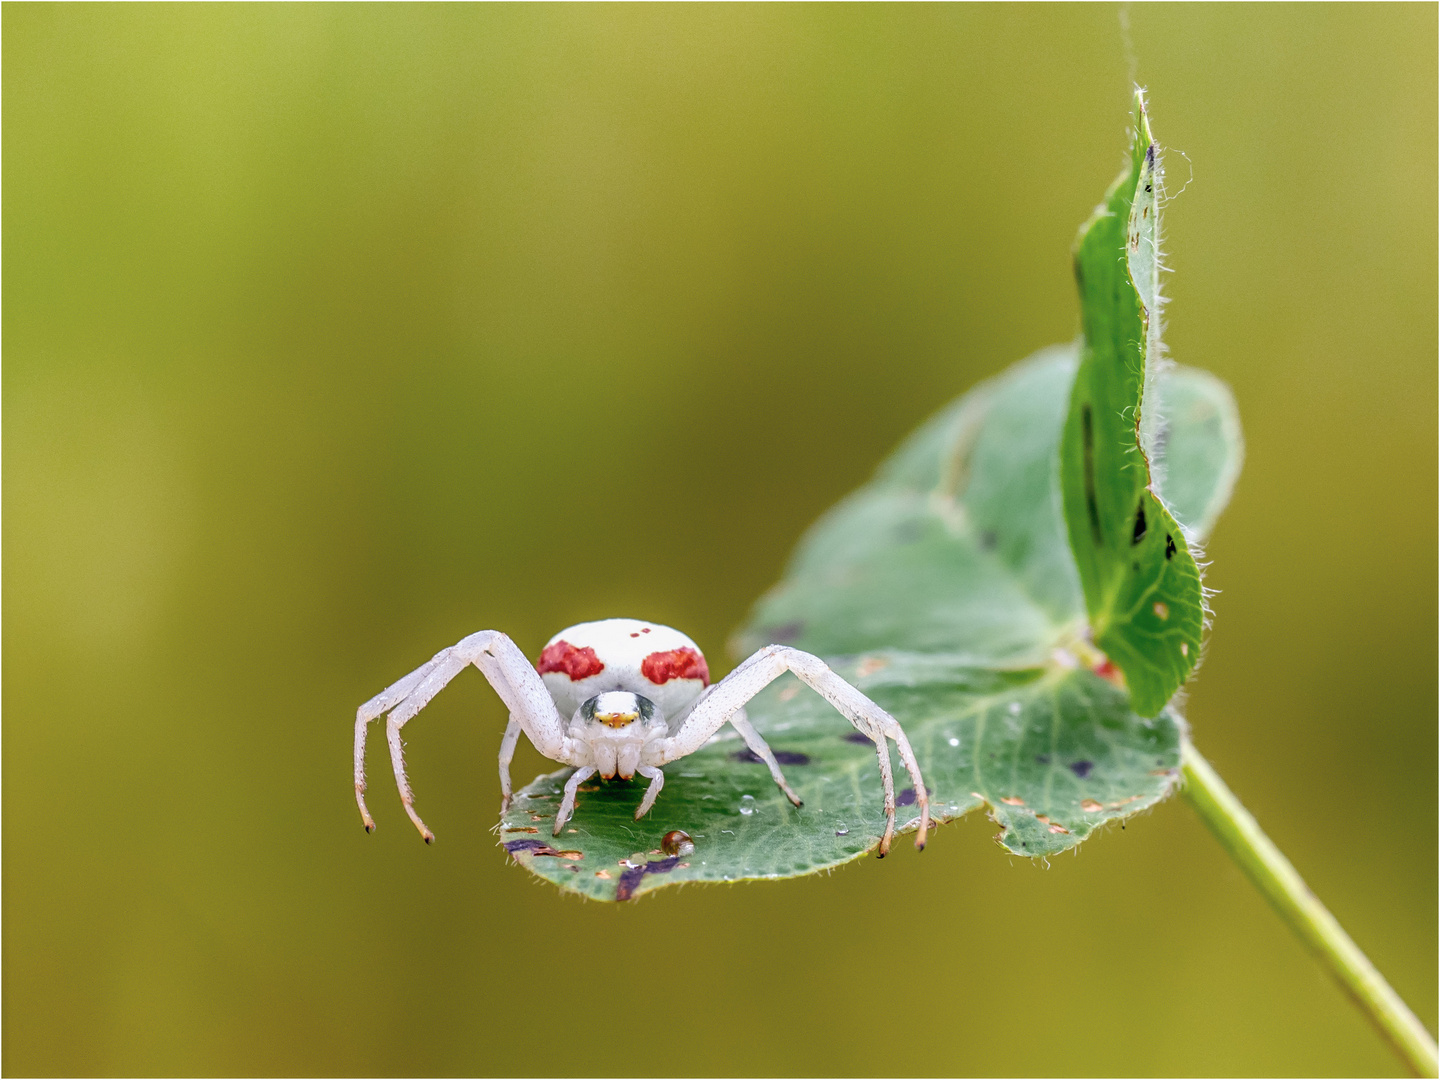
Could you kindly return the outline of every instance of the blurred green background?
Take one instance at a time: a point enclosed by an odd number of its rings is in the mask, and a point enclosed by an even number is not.
[[[979,817],[942,829],[929,849],[803,881],[667,891],[630,907],[578,902],[508,866],[492,835],[503,708],[476,672],[460,678],[407,732],[420,805],[440,842],[426,849],[404,818],[379,750],[372,757],[378,834],[363,834],[350,791],[350,739],[357,704],[466,632],[500,627],[531,653],[569,622],[629,613],[682,627],[726,670],[723,645],[810,520],[858,483],[907,430],[976,380],[1077,331],[1069,243],[1121,163],[1130,93],[1117,7],[4,6],[4,1072],[9,1073],[1386,1074],[1402,1067],[1178,800],[1046,867],[1003,855]],[[1233,503],[1212,543],[1215,634],[1189,702],[1197,743],[1425,1022],[1436,1026],[1437,13],[1433,6],[1140,7],[1130,12],[1135,57],[1168,158],[1172,354],[1228,379],[1241,404],[1250,455]],[[546,766],[527,746],[514,770],[521,781]]]

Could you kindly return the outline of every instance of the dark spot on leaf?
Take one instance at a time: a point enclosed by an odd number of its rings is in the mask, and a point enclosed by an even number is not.
[[[1132,546],[1141,542],[1146,534],[1147,526],[1144,508],[1143,497],[1137,509],[1132,532]]]
[[[555,854],[557,851],[543,841],[531,839],[518,840],[505,842],[503,846],[509,853],[529,852],[536,854]]]
[[[1050,755],[1047,754],[1035,755],[1035,761],[1040,764],[1044,765],[1048,765],[1051,760]]]
[[[853,731],[848,733],[844,737],[845,741],[869,746],[873,745],[872,740],[862,733]]]
[[[998,542],[998,535],[992,530],[985,530],[980,534],[979,541],[981,548],[986,551],[990,551],[994,549]]]
[[[1166,542],[1166,547],[1165,556],[1167,560],[1171,559],[1175,553],[1177,549],[1172,536],[1167,533]]]
[[[773,753],[778,764],[787,765],[809,765],[810,759],[805,753],[782,751],[777,751]],[[731,759],[740,762],[763,763],[763,759],[757,754],[747,748],[746,750],[734,752],[730,755]],[[862,740],[868,743],[870,740],[861,735]]]
[[[1090,522],[1093,542],[1098,547],[1103,546],[1103,536],[1100,525],[1094,473],[1094,462],[1093,445],[1094,441],[1092,408],[1089,402],[1082,404],[1082,428],[1084,484],[1088,516]]]
[[[768,637],[772,643],[784,643],[793,641],[799,638],[804,629],[804,623],[800,621],[795,621],[772,628],[769,632]]]
[[[896,798],[896,807],[912,805],[916,803],[917,799],[916,792],[913,787],[907,787],[900,792]]]
[[[1082,780],[1088,777],[1093,768],[1093,763],[1087,760],[1083,760],[1072,763],[1069,767],[1076,776]]]
[[[1137,560],[1136,562],[1132,562],[1132,571],[1138,572],[1140,568],[1140,565]]]
[[[616,899],[620,901],[629,900],[645,875],[650,874],[668,873],[676,868],[681,859],[677,856],[628,868],[622,873],[617,886]]]

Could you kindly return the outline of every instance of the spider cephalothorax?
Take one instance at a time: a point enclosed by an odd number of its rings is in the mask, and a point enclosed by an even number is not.
[[[773,753],[745,716],[744,704],[779,675],[789,670],[822,695],[875,744],[884,787],[887,822],[879,853],[888,851],[894,829],[895,798],[887,738],[895,741],[922,810],[916,846],[923,848],[929,819],[926,789],[905,734],[895,719],[812,655],[781,645],[766,645],[714,686],[703,654],[691,639],[672,628],[636,620],[612,619],[574,625],[551,638],[533,667],[506,634],[489,630],[469,635],[359,708],[355,728],[355,793],[367,831],[376,828],[365,804],[364,752],[368,723],[384,714],[393,768],[406,812],[428,843],[434,836],[417,814],[404,768],[400,728],[467,665],[474,664],[487,678],[512,713],[499,754],[503,810],[511,800],[509,765],[522,730],[543,755],[574,767],[552,829],[557,836],[573,813],[578,786],[596,773],[606,778],[641,776],[651,781],[634,817],[641,818],[651,809],[666,780],[661,766],[696,751],[728,721],[796,807],[802,803],[782,775]]]

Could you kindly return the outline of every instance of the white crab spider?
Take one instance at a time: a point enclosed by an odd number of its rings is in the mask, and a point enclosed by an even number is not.
[[[556,836],[573,813],[578,786],[592,776],[630,778],[637,773],[651,782],[635,814],[637,820],[649,812],[664,784],[663,765],[697,751],[727,720],[768,767],[773,780],[797,808],[802,802],[783,777],[774,754],[748,720],[743,706],[783,672],[791,671],[820,694],[876,745],[887,821],[878,854],[888,852],[895,827],[895,796],[887,738],[894,740],[914,787],[921,814],[916,846],[923,849],[929,824],[928,796],[914,755],[899,722],[811,654],[781,645],[765,646],[712,686],[703,654],[689,637],[667,626],[626,619],[608,619],[569,627],[553,637],[533,666],[506,634],[489,629],[468,636],[365,703],[357,711],[354,748],[355,795],[367,832],[376,828],[365,802],[365,748],[368,723],[384,714],[392,764],[404,809],[428,844],[435,838],[416,812],[404,767],[401,728],[470,663],[480,669],[511,712],[499,753],[503,813],[512,799],[509,767],[522,729],[542,755],[577,768],[566,784],[553,829]]]

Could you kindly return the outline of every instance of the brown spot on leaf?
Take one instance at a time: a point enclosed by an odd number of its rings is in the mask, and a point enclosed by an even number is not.
[[[1050,823],[1048,827],[1049,831],[1054,834],[1069,834],[1069,830],[1058,824]]]
[[[606,880],[610,880],[612,876],[608,870],[602,870],[595,871],[595,877]]]
[[[507,832],[537,833],[538,829],[533,826],[525,826],[523,827],[505,827],[502,831]]]
[[[1104,810],[1103,805],[1097,801],[1092,799],[1083,799],[1080,805],[1082,810],[1086,812],[1095,812]]]
[[[857,676],[863,678],[882,670],[890,664],[890,660],[886,657],[876,656],[866,656],[861,659],[856,669]]]
[[[794,699],[800,692],[800,686],[792,684],[783,688],[777,695],[778,699],[782,702],[787,702]]]
[[[513,855],[528,854],[535,856],[548,856],[575,859],[582,858],[581,853],[573,851],[559,851],[540,840],[523,839],[505,842],[503,846]]]
[[[1024,800],[1017,797],[1010,796],[1012,797],[1003,797],[1000,801],[1005,804],[1013,806],[1024,806],[1025,804]]]

